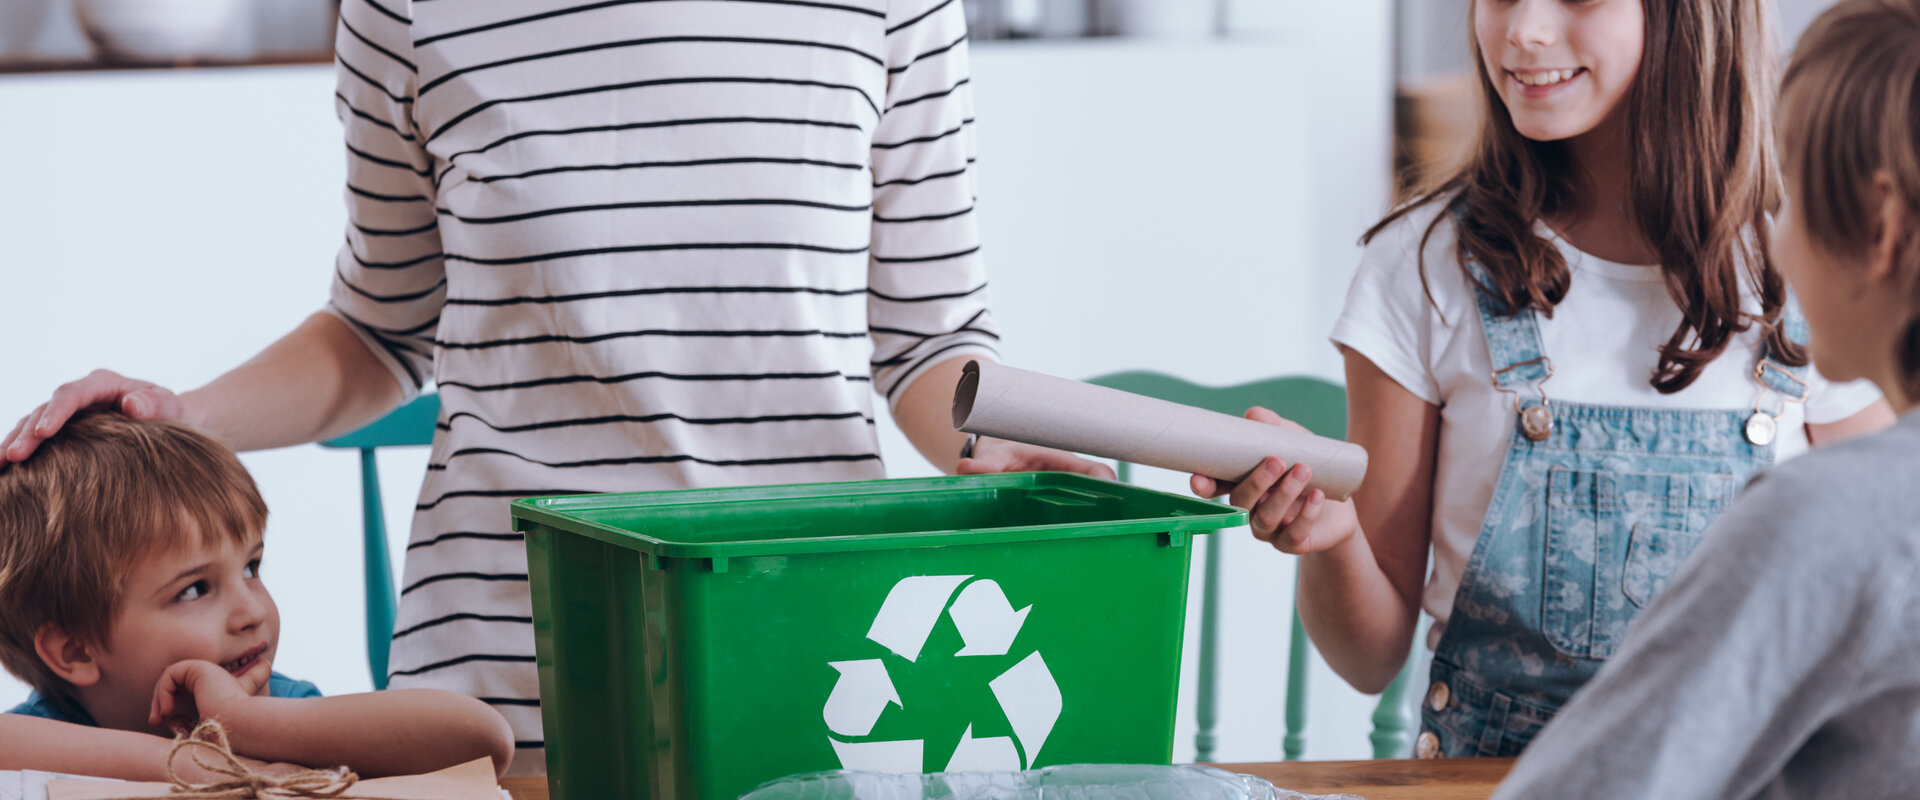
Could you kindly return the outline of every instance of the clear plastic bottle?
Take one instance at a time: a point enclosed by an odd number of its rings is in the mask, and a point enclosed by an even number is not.
[[[1352,795],[1305,795],[1277,788],[1263,779],[1200,766],[1106,765],[1069,765],[1017,772],[973,772],[906,774],[838,771],[803,774],[771,781],[742,796],[741,800],[1364,800]]]

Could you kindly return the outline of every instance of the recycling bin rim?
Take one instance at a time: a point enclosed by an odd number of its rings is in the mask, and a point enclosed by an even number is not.
[[[510,504],[515,530],[523,533],[539,527],[562,530],[659,558],[716,559],[832,552],[902,549],[1162,533],[1169,545],[1182,546],[1189,535],[1246,525],[1247,512],[1223,504],[1072,473],[1030,472],[997,474],[597,494],[523,498]],[[680,541],[587,520],[573,515],[600,510],[687,507],[743,502],[845,500],[884,495],[1008,488],[1051,490],[1061,497],[1095,499],[1129,494],[1150,497],[1165,505],[1162,516],[970,529],[953,529],[756,539],[730,542]]]

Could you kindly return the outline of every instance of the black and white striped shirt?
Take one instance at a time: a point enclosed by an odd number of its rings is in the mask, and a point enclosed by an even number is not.
[[[964,16],[957,0],[344,0],[338,37],[338,109],[347,140],[349,225],[328,308],[347,321],[410,389],[435,380],[444,407],[406,558],[390,685],[442,687],[484,698],[509,718],[518,739],[516,773],[544,767],[525,556],[505,507],[512,498],[533,495],[881,478],[872,396],[893,400],[931,364],[991,352],[996,332],[987,310],[973,209],[973,146]]]

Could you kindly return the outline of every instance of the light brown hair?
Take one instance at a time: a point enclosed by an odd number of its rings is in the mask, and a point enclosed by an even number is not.
[[[140,556],[181,546],[193,535],[210,547],[225,538],[241,545],[264,528],[267,510],[252,479],[228,447],[182,424],[136,420],[116,412],[93,409],[77,414],[25,462],[0,467],[0,665],[68,712],[77,707],[71,688],[44,664],[35,650],[35,634],[47,624],[87,644],[105,645],[120,600],[124,581]]]
[[[1683,390],[1754,321],[1740,309],[1743,282],[1758,296],[1767,345],[1788,365],[1806,364],[1806,351],[1787,338],[1780,320],[1787,289],[1770,256],[1767,214],[1777,204],[1779,181],[1770,120],[1775,71],[1769,5],[1761,0],[1646,0],[1643,53],[1633,88],[1626,97],[1631,208],[1641,235],[1658,252],[1665,287],[1682,314],[1680,323],[1663,347],[1649,383],[1663,394]],[[1375,225],[1362,239],[1368,241],[1412,210],[1437,201],[1447,205],[1422,237],[1420,252],[1441,220],[1454,221],[1461,269],[1470,258],[1486,269],[1492,285],[1483,285],[1510,316],[1531,308],[1549,317],[1569,288],[1572,273],[1556,246],[1533,231],[1537,219],[1584,210],[1566,142],[1534,142],[1519,133],[1487,73],[1477,37],[1470,35],[1481,121],[1475,141],[1462,166]]]
[[[1898,356],[1907,394],[1920,397],[1920,230],[1913,223],[1920,220],[1920,0],[1843,0],[1817,18],[1801,37],[1782,82],[1779,135],[1784,145],[1785,169],[1798,189],[1799,212],[1810,241],[1819,249],[1844,258],[1863,258],[1874,244],[1880,216],[1875,188],[1877,174],[1890,178],[1896,198],[1904,204],[1908,223],[1897,251],[1903,262],[1895,266],[1906,283],[1914,312],[1901,333]]]

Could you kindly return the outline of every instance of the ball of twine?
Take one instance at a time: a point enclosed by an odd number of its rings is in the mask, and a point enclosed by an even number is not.
[[[347,800],[346,792],[359,781],[357,775],[343,766],[324,770],[309,769],[283,777],[264,775],[250,769],[232,752],[225,729],[216,720],[206,720],[176,739],[167,759],[167,776],[172,785],[169,795],[123,798],[116,800]],[[175,764],[184,751],[201,770],[225,777],[204,783],[195,783],[181,776]],[[202,758],[203,754],[212,754],[214,764]],[[380,800],[376,798],[354,798],[351,800]]]

